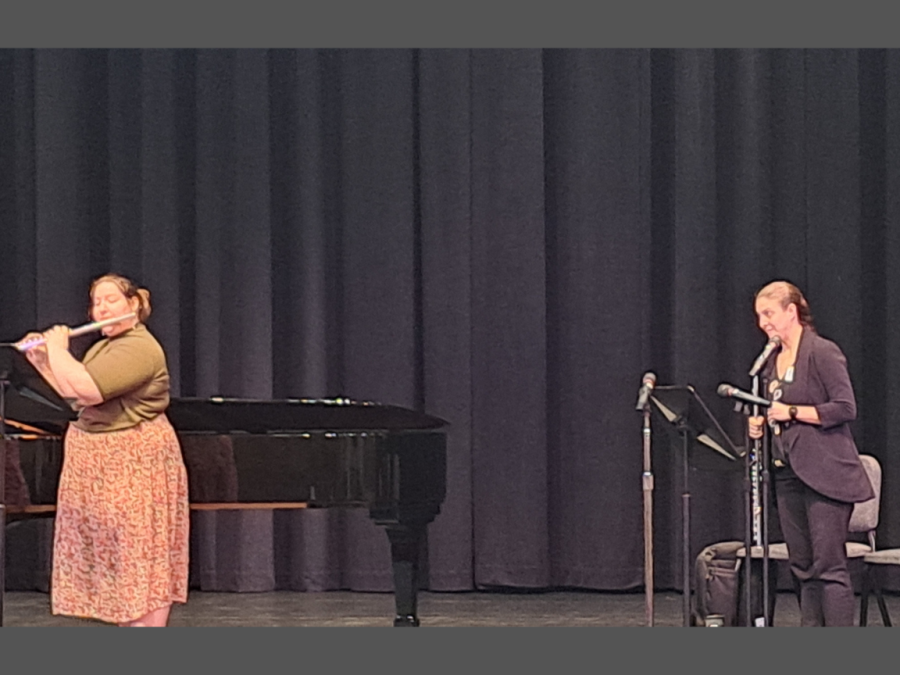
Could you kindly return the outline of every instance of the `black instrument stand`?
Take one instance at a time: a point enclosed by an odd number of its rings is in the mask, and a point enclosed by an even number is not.
[[[14,418],[18,421],[37,425],[49,423],[62,426],[77,416],[74,412],[43,379],[14,344],[0,342],[0,626],[3,626],[3,614],[6,577],[5,572],[5,530],[7,522],[7,514],[5,490],[6,456],[7,444],[11,439],[7,431],[7,420]]]
[[[651,399],[660,413],[679,436],[682,456],[682,546],[683,598],[683,626],[691,626],[692,571],[690,518],[691,514],[691,497],[689,483],[692,459],[698,449],[705,454],[713,453],[727,463],[736,463],[742,454],[726,433],[692,386],[659,386],[655,388]]]
[[[686,424],[684,419],[679,419],[676,425],[676,429],[683,439],[682,460],[682,480],[683,484],[682,503],[682,534],[683,600],[683,627],[691,627],[691,599],[692,595],[691,572],[692,567],[690,547],[691,541],[690,514],[691,516],[690,501],[691,497],[689,487],[690,465],[689,457],[691,442],[691,428]]]

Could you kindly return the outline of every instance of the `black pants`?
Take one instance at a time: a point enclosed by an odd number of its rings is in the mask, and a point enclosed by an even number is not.
[[[854,626],[854,598],[846,552],[846,543],[853,504],[834,500],[806,486],[788,467],[775,471],[775,488],[780,524],[788,550],[790,567],[800,591],[801,626]]]

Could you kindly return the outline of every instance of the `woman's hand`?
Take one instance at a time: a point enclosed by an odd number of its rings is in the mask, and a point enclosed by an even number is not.
[[[750,438],[756,440],[762,438],[765,419],[763,416],[752,416],[748,418],[748,429]]]
[[[57,349],[68,351],[69,347],[69,336],[70,330],[68,326],[62,325],[54,326],[44,333],[44,336],[48,350]]]
[[[39,370],[48,366],[48,357],[46,344],[41,344],[25,350],[24,354],[30,363]],[[36,332],[31,332],[26,335],[15,344],[19,345],[28,342],[40,339],[44,339],[44,335]]]
[[[783,403],[776,401],[775,400],[767,410],[767,417],[770,422],[782,422],[789,421],[791,418],[789,412],[789,406]]]

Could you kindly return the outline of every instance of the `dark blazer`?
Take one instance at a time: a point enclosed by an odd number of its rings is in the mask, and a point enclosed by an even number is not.
[[[811,488],[832,499],[853,503],[865,501],[874,497],[874,491],[860,460],[849,425],[856,417],[856,403],[845,356],[835,343],[820,336],[812,330],[803,328],[794,369],[794,382],[787,387],[781,401],[788,405],[812,405],[817,409],[821,425],[793,422],[782,425],[782,442],[791,467],[800,480]],[[771,358],[762,374],[768,396],[768,382],[775,378],[775,358]]]

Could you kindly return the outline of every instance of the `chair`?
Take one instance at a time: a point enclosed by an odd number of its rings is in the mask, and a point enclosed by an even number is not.
[[[865,560],[870,555],[873,561],[881,560],[879,556],[882,552],[876,551],[875,533],[879,520],[880,502],[882,482],[882,471],[880,463],[874,456],[861,454],[860,459],[871,482],[875,496],[871,499],[854,505],[849,524],[849,535],[862,534],[866,535],[867,543],[850,540],[846,542],[847,555],[849,559]],[[861,597],[860,625],[865,626],[863,614],[867,605],[869,587],[875,592],[883,618],[887,617],[880,585],[875,584],[871,586],[864,584],[864,591]],[[769,544],[769,559],[773,561],[788,561],[788,550],[785,542]],[[762,559],[763,551],[761,546],[752,546],[750,556],[754,559]],[[770,608],[774,609],[774,589],[770,590]],[[744,546],[736,554],[742,558],[747,555]],[[867,582],[873,581],[874,575],[869,576],[868,572],[865,578]],[[900,549],[897,549],[896,559],[900,559]]]
[[[890,628],[892,624],[882,593],[882,572],[886,566],[891,565],[900,566],[900,548],[893,548],[867,553],[863,558],[865,569],[864,580],[860,604],[860,626],[866,626],[868,615],[868,598],[870,593],[874,592],[880,612],[883,625]]]

